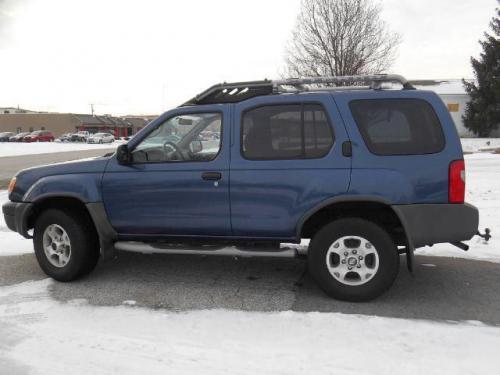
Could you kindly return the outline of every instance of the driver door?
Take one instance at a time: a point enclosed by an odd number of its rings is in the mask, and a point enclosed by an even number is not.
[[[223,236],[231,234],[229,202],[229,110],[225,105],[207,105],[194,108],[181,108],[167,113],[160,118],[139,134],[138,138],[129,143],[132,156],[132,164],[124,165],[118,164],[115,158],[111,159],[103,177],[102,190],[104,204],[111,223],[121,238],[177,236]]]

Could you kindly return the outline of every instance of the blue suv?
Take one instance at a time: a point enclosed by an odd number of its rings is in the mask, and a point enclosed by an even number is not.
[[[407,80],[397,75],[352,76],[248,82],[216,85],[177,108],[167,112],[152,122],[113,154],[90,160],[36,167],[19,172],[9,185],[10,201],[2,206],[7,226],[27,238],[33,237],[36,257],[44,273],[59,281],[71,281],[92,272],[99,258],[110,259],[116,250],[141,252],[257,256],[307,256],[309,271],[326,293],[338,299],[362,301],[377,297],[391,286],[399,270],[400,255],[406,254],[408,268],[412,269],[414,248],[439,243],[450,243],[465,249],[463,242],[478,233],[478,209],[464,202],[465,170],[461,143],[452,119],[440,98],[433,92],[415,90]],[[287,244],[298,244],[305,239],[310,239],[308,249]]]

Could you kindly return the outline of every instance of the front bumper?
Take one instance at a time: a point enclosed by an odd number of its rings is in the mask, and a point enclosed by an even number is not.
[[[32,238],[32,236],[28,234],[28,224],[27,220],[31,211],[33,207],[33,203],[19,202],[6,202],[2,207],[2,209],[7,227],[12,230],[19,233],[26,238]]]
[[[428,204],[396,205],[392,206],[402,222],[407,236],[410,240],[414,248],[416,248],[437,243],[451,243],[469,240],[478,233],[479,215],[478,209],[470,204],[465,203],[463,204]]]

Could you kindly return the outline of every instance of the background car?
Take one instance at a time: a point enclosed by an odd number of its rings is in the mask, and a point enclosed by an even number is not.
[[[87,143],[111,143],[115,140],[113,135],[108,133],[97,133],[90,135],[87,139]]]
[[[9,138],[9,142],[22,142],[24,137],[30,134],[29,132],[20,132],[22,133],[15,134]]]
[[[57,140],[61,142],[67,142],[71,141],[71,139],[72,133],[67,133],[63,134],[55,140]]]
[[[15,135],[15,133],[9,132],[2,132],[4,133],[0,133],[0,142],[9,142],[10,137],[14,135]]]
[[[55,138],[52,132],[48,131],[41,130],[39,131],[35,131],[31,133],[23,138],[23,142],[53,142]]]
[[[70,141],[73,142],[86,142],[90,134],[88,131],[78,131],[78,132],[71,135]]]

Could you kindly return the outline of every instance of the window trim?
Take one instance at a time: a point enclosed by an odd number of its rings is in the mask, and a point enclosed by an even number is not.
[[[167,161],[157,161],[135,162],[132,159],[131,165],[150,165],[166,164],[201,163],[208,163],[216,161],[221,153],[223,149],[224,119],[224,112],[221,110],[217,110],[207,111],[199,110],[201,111],[185,112],[174,114],[167,118],[156,126],[151,128],[135,146],[129,151],[131,156],[136,148],[153,132],[170,120],[175,117],[180,116],[186,116],[200,114],[219,114],[221,119],[220,146],[218,152],[213,159],[208,161],[196,160],[189,160]]]
[[[447,143],[446,135],[443,128],[443,124],[440,118],[435,110],[433,105],[428,101],[422,98],[372,98],[368,99],[358,99],[350,100],[348,104],[350,114],[357,129],[360,134],[363,141],[369,152],[374,155],[379,156],[408,156],[431,155],[439,154],[445,150]],[[372,148],[372,143],[367,141],[364,134],[355,118],[353,110],[351,104],[356,102],[391,101],[406,101],[413,100],[420,101],[424,103],[429,106],[432,112],[435,116],[439,124],[440,133],[441,133],[443,142],[441,147],[438,151],[432,152],[406,153],[381,153],[375,152]]]
[[[269,161],[300,160],[319,160],[328,157],[334,148],[336,143],[336,138],[334,129],[332,126],[332,122],[330,114],[323,103],[319,101],[295,101],[291,102],[285,102],[265,104],[261,104],[246,108],[245,110],[241,112],[240,121],[240,155],[244,160],[253,161]],[[286,106],[297,106],[301,106],[301,121],[304,125],[304,106],[309,105],[320,105],[326,116],[329,130],[332,137],[332,143],[328,151],[322,157],[309,157],[311,158],[301,157],[265,158],[249,158],[245,156],[243,148],[244,141],[243,136],[244,116],[249,112],[260,108]],[[302,126],[301,132],[304,133],[304,126]]]

